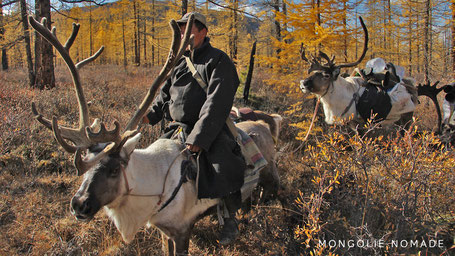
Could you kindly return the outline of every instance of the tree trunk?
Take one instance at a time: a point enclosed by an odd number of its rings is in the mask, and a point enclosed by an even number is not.
[[[275,34],[275,38],[279,41],[281,41],[281,28],[280,23],[277,19],[275,14],[274,20]],[[280,10],[280,0],[273,0],[272,6],[276,12],[279,12]],[[281,51],[282,50],[278,47],[277,47],[276,51],[276,55],[278,58]]]
[[[383,4],[382,9],[383,7],[382,19],[383,25],[382,23],[383,28],[382,42],[382,48],[384,52],[383,53],[383,57],[386,61],[390,61],[389,54],[390,54],[389,49],[387,46],[387,37],[386,33],[387,27],[387,21],[386,17],[387,17],[385,4]]]
[[[123,51],[123,65],[125,69],[127,66],[127,53],[126,44],[125,27],[125,16],[123,12],[122,17],[122,33]]]
[[[186,14],[188,11],[188,0],[182,0],[181,12],[182,16]]]
[[[425,15],[424,20],[425,18],[424,38],[424,82],[426,85],[429,81],[429,77],[430,51],[429,43],[430,37],[430,7],[431,5],[430,0],[426,0],[425,3]]]
[[[355,59],[358,59],[358,42],[357,37],[358,39],[357,33],[358,27],[357,18],[355,18],[355,39],[354,37],[355,45]],[[357,4],[356,2],[355,15],[355,17],[358,17]]]
[[[21,18],[23,27],[24,35],[25,47],[27,63],[28,73],[29,82],[29,86],[33,86],[35,82],[35,73],[33,69],[33,63],[31,49],[31,43],[29,29],[29,25],[27,17],[27,11],[26,0],[20,0]]]
[[[388,19],[387,33],[387,39],[389,44],[389,49],[391,49],[393,45],[392,31],[392,12],[391,1],[389,0],[387,0]],[[389,51],[389,61],[392,61],[392,56],[397,56],[397,58],[399,58],[399,54],[393,54],[393,53]],[[398,33],[397,37],[401,36]],[[397,61],[396,64],[399,64],[399,61]]]
[[[92,24],[92,11],[91,2],[89,2],[89,55],[92,56],[93,54],[93,41]]]
[[[452,2],[451,6],[452,10],[452,25],[451,23],[452,45],[451,53],[452,61],[452,70],[453,78],[455,78],[455,2]]]
[[[152,21],[151,19],[152,25],[151,31],[152,41],[152,46],[151,50],[152,52],[152,58],[151,63],[153,67],[155,64],[155,43],[156,45],[155,36],[155,0],[152,0]]]
[[[343,45],[344,43],[343,49],[344,61],[347,62],[348,62],[348,36],[347,19],[346,15],[347,11],[347,2],[344,1],[343,4],[343,10],[344,12],[342,21],[343,23]]]
[[[134,20],[133,24],[134,30],[134,53],[135,57],[134,61],[135,65],[139,66],[140,64],[140,57],[139,40],[138,29],[139,25],[138,23],[137,4],[135,0],[133,2],[133,10]]]
[[[420,70],[421,58],[420,54],[421,46],[421,40],[416,40],[416,56],[414,64],[415,62],[416,64],[416,71],[418,74],[422,71]],[[420,22],[416,22],[416,24],[417,38],[421,39],[421,35],[419,31],[421,31],[421,29]],[[420,20],[420,16],[418,11],[416,14],[416,19],[414,20],[418,21]]]
[[[245,83],[243,95],[243,98],[245,102],[248,102],[248,100],[250,88],[252,77],[253,72],[254,68],[254,59],[256,51],[256,46],[257,42],[256,40],[253,44],[252,49],[250,54],[250,58],[248,71]]]
[[[35,82],[33,87],[40,89],[51,88],[55,88],[55,82],[53,54],[53,48],[51,44],[50,44],[35,31],[35,75],[36,73]],[[44,16],[47,20],[47,26],[50,30],[51,26],[50,0],[35,0],[35,11],[36,19],[40,21]]]
[[[285,1],[283,1],[282,4],[282,13],[283,13],[286,18],[287,16],[287,6]],[[287,32],[288,30],[288,25],[286,20],[283,25],[283,31]]]
[[[413,43],[412,45],[413,40],[413,36],[412,21],[412,17],[410,14],[408,24],[409,47],[408,56],[409,65],[408,72],[411,77],[412,75],[412,68],[413,58],[412,51]]]
[[[148,65],[147,60],[147,19],[145,18],[146,16],[146,11],[144,8],[143,13],[143,18],[144,16],[143,23],[143,48],[144,62],[146,66]]]
[[[230,55],[231,59],[236,63],[238,50],[238,45],[237,47],[238,41],[238,16],[237,12],[238,6],[238,0],[233,0],[232,2],[233,6],[232,11],[231,18],[230,36],[229,41]]]
[[[2,0],[0,0],[0,40],[3,40],[5,31],[4,32],[3,15],[3,9],[1,3],[2,5]],[[7,52],[5,48],[3,48],[1,52],[2,52],[2,70],[7,70],[8,68],[8,63]]]

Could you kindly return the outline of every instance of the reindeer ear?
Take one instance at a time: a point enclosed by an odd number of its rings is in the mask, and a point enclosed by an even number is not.
[[[332,77],[335,79],[339,76],[340,72],[340,68],[336,67],[332,72]]]
[[[142,136],[142,135],[143,134],[139,133],[134,136],[128,139],[123,146],[121,150],[120,156],[123,158],[128,159],[131,154],[136,147],[138,143]]]

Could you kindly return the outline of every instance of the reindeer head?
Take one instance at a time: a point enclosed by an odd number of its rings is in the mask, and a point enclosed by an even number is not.
[[[139,124],[153,100],[154,96],[161,85],[166,79],[188,46],[192,46],[193,36],[190,37],[194,16],[192,14],[186,28],[184,36],[181,36],[180,29],[177,23],[173,19],[170,23],[173,33],[173,41],[166,63],[153,83],[143,101],[126,126],[122,134],[120,134],[120,124],[115,120],[113,130],[107,130],[105,125],[97,119],[90,126],[89,121],[88,107],[84,96],[79,74],[79,69],[97,58],[103,52],[103,47],[91,57],[75,64],[69,55],[69,50],[75,39],[79,29],[79,25],[73,24],[73,32],[64,46],[57,40],[55,27],[51,30],[47,29],[45,17],[40,24],[30,15],[29,22],[34,29],[53,45],[63,58],[71,73],[79,105],[79,128],[64,127],[58,124],[57,117],[53,116],[52,121],[45,118],[38,112],[34,103],[32,103],[32,111],[39,122],[52,131],[56,140],[67,152],[75,154],[74,163],[77,170],[77,175],[84,175],[83,183],[71,201],[71,212],[77,218],[83,220],[90,220],[102,207],[111,203],[120,196],[128,192],[128,185],[124,171],[128,165],[129,158],[140,138],[138,131]]]
[[[316,57],[312,55],[310,61],[305,55],[305,47],[301,46],[300,54],[302,59],[310,64],[310,67],[308,71],[309,76],[303,80],[300,81],[300,86],[301,90],[305,93],[312,93],[321,96],[325,94],[328,90],[329,86],[339,77],[341,68],[348,67],[352,67],[358,65],[362,61],[365,56],[367,51],[368,39],[368,32],[362,18],[359,17],[365,36],[363,53],[357,61],[351,63],[347,63],[341,64],[336,65],[334,61],[335,56],[330,57],[322,51],[319,51],[319,55]],[[327,63],[321,63],[323,59]]]

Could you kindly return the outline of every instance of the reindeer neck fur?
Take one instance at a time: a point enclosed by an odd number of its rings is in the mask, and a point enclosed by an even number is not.
[[[338,118],[342,119],[347,118],[354,114],[355,118],[357,115],[357,111],[354,103],[345,114],[341,116],[353,98],[353,95],[358,92],[360,96],[364,89],[360,87],[360,86],[363,81],[363,79],[359,77],[350,77],[344,78],[338,75],[338,77],[329,88],[326,94],[321,97],[321,103],[322,101],[325,117],[325,123],[330,124],[338,123]]]
[[[125,171],[132,194],[155,195],[159,195],[162,191],[167,172],[171,163],[180,153],[180,148],[173,140],[158,140],[145,149],[136,149],[131,153],[129,161]],[[135,234],[141,227],[145,225],[149,218],[157,213],[160,206],[158,206],[159,196],[133,196],[125,195],[119,197],[113,202],[105,207],[107,214],[114,222],[117,228],[123,237],[124,241],[129,242],[133,239]],[[176,187],[175,180],[179,178],[174,176],[180,173],[180,162],[184,159],[174,162],[174,164],[169,171],[168,178],[166,182],[166,186],[168,190],[171,186]],[[127,193],[126,188],[123,187],[125,180],[121,180],[122,184],[123,195]]]
[[[131,192],[134,195],[157,195],[161,194],[166,179],[165,190],[162,200],[162,203],[158,206],[159,196],[133,196],[129,195],[121,196],[116,200],[105,207],[106,213],[113,221],[122,236],[123,240],[127,243],[131,241],[140,228],[147,224],[156,226],[168,235],[170,234],[165,231],[177,229],[178,225],[187,225],[186,219],[193,218],[208,208],[203,200],[199,200],[199,204],[194,207],[197,200],[197,196],[194,182],[187,182],[180,188],[179,192],[169,205],[160,212],[158,212],[161,206],[170,196],[176,187],[180,179],[181,171],[181,163],[185,158],[180,152],[182,149],[175,141],[166,139],[159,139],[148,147],[144,149],[135,149],[131,155],[127,168],[125,170]],[[210,206],[216,204],[217,200],[204,200],[209,202]]]

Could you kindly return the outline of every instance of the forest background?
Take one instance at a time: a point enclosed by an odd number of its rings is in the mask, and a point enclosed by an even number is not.
[[[300,59],[299,52],[302,43],[312,53],[321,50],[336,57],[337,62],[350,62],[358,58],[363,46],[363,34],[357,17],[363,16],[370,36],[367,55],[360,67],[369,59],[379,57],[403,67],[417,83],[452,82],[454,71],[455,2],[431,0],[402,1],[380,0],[243,1],[239,0],[174,1],[140,0],[109,2],[74,0],[48,1],[0,0],[0,44],[2,60],[0,102],[2,107],[0,133],[0,225],[4,231],[0,235],[0,253],[18,255],[83,255],[87,254],[114,255],[159,255],[159,237],[156,230],[142,230],[131,245],[124,244],[112,225],[103,214],[98,214],[94,222],[82,224],[74,220],[67,209],[71,197],[81,181],[72,173],[71,157],[63,152],[53,140],[51,134],[34,121],[30,112],[30,101],[35,100],[47,116],[56,115],[72,125],[76,119],[71,80],[60,56],[29,28],[26,18],[30,14],[36,17],[47,17],[57,29],[57,36],[63,43],[71,33],[73,21],[82,25],[79,34],[70,52],[73,59],[79,61],[91,56],[104,44],[105,50],[95,62],[81,71],[81,77],[92,104],[90,111],[100,115],[108,124],[111,119],[127,120],[167,56],[171,37],[168,21],[180,18],[183,13],[195,10],[207,15],[212,45],[225,51],[235,61],[242,83],[238,94],[244,90],[253,46],[256,41],[254,72],[249,102],[242,101],[238,95],[235,103],[281,114],[284,118],[277,159],[282,186],[278,200],[265,205],[256,205],[251,213],[243,213],[241,217],[241,237],[235,245],[223,248],[216,244],[216,222],[205,218],[196,228],[189,251],[195,255],[326,255],[332,254],[379,255],[402,253],[429,253],[449,255],[453,250],[455,227],[455,199],[451,196],[455,188],[454,155],[432,130],[436,124],[435,110],[427,104],[420,104],[416,112],[416,122],[406,136],[387,140],[382,137],[370,138],[357,134],[348,134],[340,127],[327,127],[320,114],[308,142],[301,142],[309,126],[314,106],[312,97],[301,93],[298,82],[306,76],[307,64]],[[444,246],[435,248],[417,247],[350,248],[318,243],[331,240],[442,241]],[[145,146],[159,135],[159,127],[145,128]]]
[[[418,80],[438,79],[453,71],[455,63],[453,46],[455,26],[453,20],[455,13],[453,1],[429,0],[408,1],[396,0],[340,0],[283,1],[279,0],[250,1],[244,0],[218,1],[211,0],[201,1],[172,1],[144,0],[104,2],[77,0],[62,0],[53,2],[42,0],[34,2],[22,0],[1,0],[0,5],[0,44],[2,52],[2,68],[32,66],[26,44],[37,43],[36,34],[28,30],[28,25],[23,22],[27,13],[49,18],[58,29],[59,38],[66,38],[71,32],[73,22],[81,24],[78,41],[71,54],[77,60],[91,56],[102,44],[107,48],[97,62],[101,64],[160,66],[165,59],[170,39],[168,23],[171,19],[178,19],[184,12],[196,10],[208,16],[209,34],[215,46],[227,52],[241,71],[247,67],[253,42],[257,41],[256,55],[259,60],[256,65],[273,65],[273,71],[279,75],[271,86],[282,87],[285,92],[296,91],[295,82],[301,77],[302,65],[298,53],[301,43],[305,45],[308,51],[323,50],[330,54],[336,54],[338,62],[346,62],[357,58],[361,50],[363,34],[357,18],[362,15],[370,33],[369,49],[366,60],[380,56],[386,60],[405,67],[408,76],[414,76]],[[57,65],[62,61],[56,56]],[[52,83],[45,86],[53,87]]]

